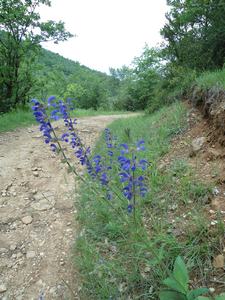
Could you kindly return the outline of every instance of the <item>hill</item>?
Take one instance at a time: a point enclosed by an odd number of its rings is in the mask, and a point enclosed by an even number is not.
[[[33,86],[30,93],[30,96],[43,99],[53,95],[63,98],[70,97],[78,100],[78,106],[81,108],[92,108],[97,109],[100,107],[105,108],[105,107],[109,108],[112,99],[115,95],[119,80],[116,79],[104,73],[94,70],[82,65],[78,62],[73,61],[62,56],[42,48],[38,57],[33,71],[34,79]]]

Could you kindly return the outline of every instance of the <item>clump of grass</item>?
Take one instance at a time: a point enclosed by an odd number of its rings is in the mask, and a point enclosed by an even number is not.
[[[0,132],[3,132],[13,130],[19,127],[25,127],[36,123],[34,118],[32,114],[29,110],[28,110],[19,109],[11,111],[11,112],[0,115]]]
[[[76,109],[74,115],[75,113],[75,117],[80,117],[91,116],[108,115],[117,115],[126,114],[129,112],[125,111],[108,111],[102,110],[86,109]]]
[[[220,88],[225,89],[225,68],[221,70],[210,71],[202,73],[196,80],[196,83],[198,87],[205,89],[215,87],[215,86]]]

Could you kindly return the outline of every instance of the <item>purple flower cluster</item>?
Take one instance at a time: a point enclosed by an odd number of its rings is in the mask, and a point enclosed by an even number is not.
[[[33,114],[36,120],[40,125],[40,130],[42,133],[46,144],[50,144],[52,151],[56,151],[57,148],[55,144],[53,143],[49,143],[52,142],[54,140],[52,135],[53,131],[53,129],[50,121],[47,114],[45,106],[39,102],[35,99],[32,100],[33,106],[32,105]]]
[[[138,141],[136,145],[130,146],[126,144],[117,145],[117,139],[111,132],[109,128],[105,128],[105,135],[106,155],[96,155],[91,158],[91,154],[90,147],[85,147],[75,129],[76,119],[71,119],[69,112],[73,107],[70,101],[64,102],[60,100],[56,102],[56,98],[53,96],[48,99],[46,106],[36,100],[32,100],[33,105],[32,110],[37,122],[40,123],[40,130],[44,137],[46,144],[50,144],[51,150],[55,152],[58,150],[63,151],[60,143],[63,142],[69,145],[72,149],[74,154],[79,160],[81,165],[86,167],[88,173],[93,180],[97,180],[102,186],[106,193],[106,197],[109,201],[112,199],[114,192],[110,183],[115,180],[115,173],[118,174],[118,179],[121,184],[121,193],[128,201],[127,209],[130,214],[135,209],[137,196],[144,197],[148,190],[146,184],[146,180],[143,174],[150,164],[146,160],[139,158],[139,152],[144,151],[145,149],[143,140]],[[61,117],[67,130],[58,138],[51,123],[51,120],[59,120]]]
[[[128,199],[129,203],[128,208],[128,212],[132,212],[135,207],[135,199],[137,195],[144,197],[148,191],[145,178],[142,174],[148,167],[149,165],[148,161],[144,159],[139,159],[137,156],[137,152],[145,150],[144,141],[140,139],[135,146],[130,148],[127,144],[121,144],[120,156],[118,156],[118,161],[120,165],[120,173],[119,171],[120,182],[123,183],[123,192],[124,196]]]

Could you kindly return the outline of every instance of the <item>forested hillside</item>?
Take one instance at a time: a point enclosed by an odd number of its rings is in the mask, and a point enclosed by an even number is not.
[[[54,95],[60,98],[72,98],[76,100],[76,105],[81,108],[90,108],[97,109],[101,107],[103,109],[107,107],[112,109],[116,90],[119,84],[119,80],[107,75],[108,74],[93,70],[85,66],[80,65],[79,62],[72,61],[52,52],[42,48],[38,57],[33,73],[35,79],[35,83],[30,92],[30,96],[40,99],[45,99],[52,95]]]
[[[49,1],[45,0],[40,1],[18,1],[8,0],[0,2],[0,21],[1,25],[0,48],[0,60],[1,64],[0,81],[0,112],[6,112],[16,107],[26,105],[32,97],[43,99],[53,94],[61,98],[76,98],[79,107],[84,108],[102,109],[145,110],[151,112],[186,95],[198,82],[197,78],[201,77],[203,72],[219,70],[223,68],[225,56],[224,38],[225,34],[224,26],[225,0],[219,0],[167,0],[168,10],[166,16],[167,21],[160,31],[164,41],[159,47],[155,48],[145,45],[142,53],[139,57],[135,57],[131,64],[117,69],[110,69],[111,76],[90,69],[44,49],[40,48],[40,42],[53,40],[57,43],[71,38],[72,34],[66,31],[63,22],[40,22],[40,15],[32,13],[40,3],[50,5]]]
[[[51,6],[51,2],[47,0],[23,1],[5,0],[7,1],[0,1],[0,28],[1,32],[0,37],[0,112],[3,113],[19,107],[26,107],[32,97],[36,97],[43,99],[53,94],[62,98],[76,98],[81,108],[111,108],[115,94],[115,88],[118,84],[118,80],[100,72],[94,71],[62,57],[45,50],[40,47],[41,43],[51,41],[55,43],[65,41],[74,36],[70,32],[66,31],[63,21],[56,22],[52,20],[45,22],[41,22],[41,18],[37,8],[41,5]]]

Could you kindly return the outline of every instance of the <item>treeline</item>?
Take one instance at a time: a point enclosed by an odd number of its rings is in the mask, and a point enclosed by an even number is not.
[[[47,0],[2,0],[0,3],[0,113],[4,113],[18,107],[26,107],[30,99],[36,97],[41,99],[45,99],[51,95],[55,95],[61,98],[75,98],[80,108],[112,108],[119,80],[100,72],[94,71],[77,63],[45,50],[39,45],[43,42],[53,41],[56,43],[66,40],[74,36],[66,30],[63,22],[57,22],[50,20],[46,22],[41,22],[41,18],[38,12],[38,7],[41,5],[51,6],[51,1]]]
[[[199,80],[195,81],[202,73],[222,69],[225,61],[225,0],[167,0],[169,10],[166,16],[167,22],[161,30],[161,34],[164,39],[163,44],[157,49],[151,49],[146,46],[141,56],[135,59],[130,67],[126,67],[116,70],[111,70],[111,74],[116,78],[119,78],[121,83],[118,96],[117,108],[130,109],[134,110],[139,109],[146,109],[150,112],[157,109],[163,105],[169,103],[186,95],[191,87]]]
[[[225,54],[225,0],[167,0],[169,10],[166,16],[167,21],[161,31],[164,42],[159,48],[153,48],[145,47],[141,56],[134,59],[130,66],[124,66],[119,69],[110,69],[110,76],[93,70],[41,48],[40,42],[52,40],[56,43],[66,40],[73,36],[65,30],[63,22],[40,22],[40,17],[36,10],[40,4],[50,5],[50,0],[5,0],[0,2],[0,112],[5,112],[19,106],[25,106],[32,97],[44,99],[51,95],[55,95],[61,98],[73,98],[77,100],[77,105],[82,108],[129,110],[146,110],[150,112],[183,96],[203,72],[223,69]]]
[[[89,109],[87,108],[100,109],[113,109],[114,100],[119,83],[119,80],[107,75],[108,74],[93,70],[76,62],[72,61],[50,51],[42,49],[38,57],[33,74],[35,79],[35,83],[30,92],[30,96],[40,99],[45,99],[52,95],[62,99],[70,98],[75,99],[76,105],[80,108]]]

